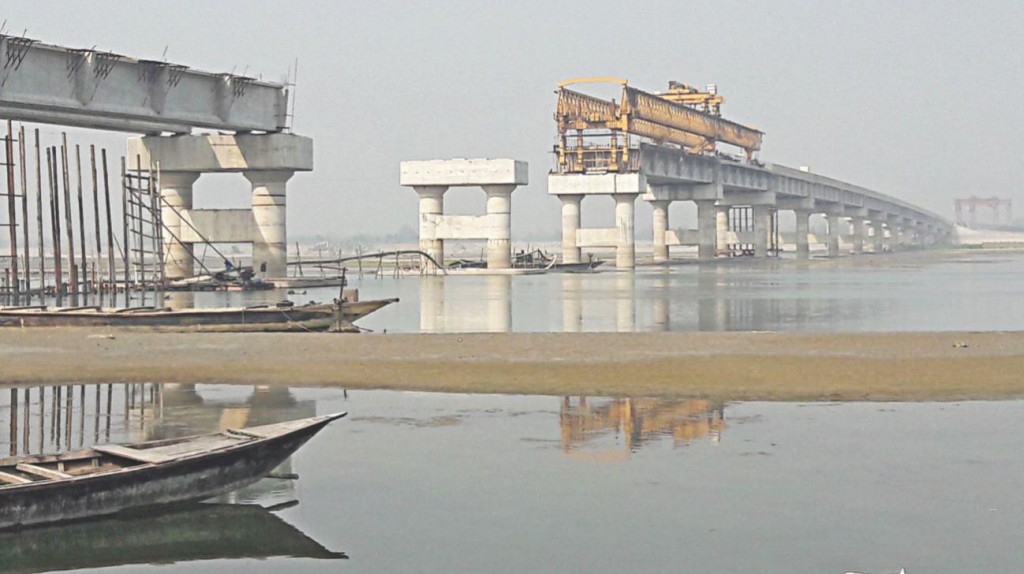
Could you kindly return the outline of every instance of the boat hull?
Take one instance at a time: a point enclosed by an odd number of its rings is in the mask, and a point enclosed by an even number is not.
[[[283,332],[326,331],[356,331],[353,322],[385,306],[398,301],[397,299],[383,299],[332,304],[316,304],[288,307],[262,307],[227,309],[135,310],[82,309],[78,310],[18,309],[0,309],[0,327],[96,327],[141,328],[172,331],[253,332],[279,331]]]
[[[5,489],[0,493],[0,530],[10,528],[115,514],[129,509],[203,500],[244,487],[259,480],[280,464],[328,423],[328,419],[289,434],[243,444],[224,451],[157,464],[143,464],[120,471],[79,477],[68,480],[46,481]]]

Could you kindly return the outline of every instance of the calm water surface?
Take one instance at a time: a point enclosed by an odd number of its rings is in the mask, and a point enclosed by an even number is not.
[[[952,251],[819,259],[803,262],[791,260],[729,260],[707,265],[685,263],[668,267],[642,267],[633,272],[602,271],[594,274],[552,274],[528,276],[469,276],[380,278],[351,276],[351,286],[359,288],[363,299],[399,297],[402,301],[359,321],[360,326],[377,331],[407,332],[738,331],[760,330],[825,332],[888,331],[1024,330],[1024,252]],[[243,305],[289,298],[299,303],[328,300],[339,295],[336,287],[290,294],[282,290],[254,293],[218,293],[172,294],[167,302],[177,306]]]
[[[1017,572],[1023,571],[1021,477],[1024,473],[1024,402],[794,404],[790,403],[726,403],[692,400],[480,396],[324,389],[271,389],[240,386],[98,385],[17,389],[14,407],[10,390],[0,390],[0,451],[55,451],[100,442],[166,437],[348,410],[350,417],[334,423],[304,447],[278,472],[299,474],[299,480],[271,478],[210,504],[167,515],[114,519],[0,535],[0,571],[248,572],[605,572],[822,573],[855,571],[924,573]]]

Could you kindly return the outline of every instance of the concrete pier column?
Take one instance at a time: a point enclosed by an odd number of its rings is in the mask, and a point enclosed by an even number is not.
[[[863,253],[866,234],[865,220],[858,217],[852,218],[853,232],[852,237],[853,241],[852,250],[853,254],[859,254]]]
[[[796,218],[796,230],[795,237],[796,255],[798,259],[809,259],[809,223],[810,211],[802,209],[794,210]]]
[[[767,257],[769,240],[768,236],[771,228],[771,207],[766,205],[754,205],[752,208],[752,214],[753,224],[752,228],[753,234],[754,256],[760,258]]]
[[[669,248],[667,244],[666,237],[669,223],[668,218],[668,212],[671,202],[667,200],[657,200],[648,202],[652,205],[653,211],[653,261],[656,263],[663,263],[669,261]]]
[[[700,200],[695,202],[697,206],[698,234],[698,259],[702,261],[710,261],[714,259],[717,253],[718,225],[718,212],[714,200]]]
[[[163,248],[165,253],[164,274],[167,279],[178,279],[195,275],[194,256],[190,245],[184,245],[179,241],[183,236],[183,230],[188,226],[182,222],[183,213],[193,208],[193,184],[201,174],[194,172],[161,172],[159,181],[161,198],[161,219],[166,229],[163,234]]]
[[[563,263],[579,263],[581,259],[581,250],[577,242],[577,235],[581,225],[581,207],[582,195],[559,195],[562,205],[562,241]]]
[[[505,184],[506,185],[487,185],[481,186],[487,195],[486,210],[488,221],[487,228],[487,265],[489,269],[506,269],[511,268],[511,195],[517,186]]]
[[[635,216],[635,200],[638,194],[612,194],[615,201],[615,218],[618,235],[616,250],[616,266],[620,269],[635,269],[635,238],[634,234]]]
[[[444,265],[444,253],[443,240],[437,237],[437,225],[439,217],[443,215],[444,207],[443,196],[448,186],[413,186],[419,197],[419,248],[440,265]],[[421,267],[426,270],[436,271],[437,266],[425,257]]]
[[[884,241],[885,231],[882,220],[871,220],[871,227],[873,231],[872,243],[873,245],[873,253],[882,253],[884,250]]]
[[[728,242],[729,222],[728,218],[729,214],[729,206],[720,205],[715,207],[716,213],[716,255],[721,256],[729,256]]]
[[[841,230],[841,226],[843,225],[842,218],[839,214],[827,214],[828,234],[828,257],[839,257],[839,241]]]
[[[294,171],[278,170],[248,171],[242,173],[252,183],[252,211],[256,227],[252,245],[253,268],[257,275],[266,278],[283,278],[287,276],[286,196],[286,183],[293,175]]]

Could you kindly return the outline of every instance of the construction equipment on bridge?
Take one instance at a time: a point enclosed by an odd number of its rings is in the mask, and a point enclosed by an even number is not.
[[[660,145],[676,145],[694,154],[715,154],[718,141],[741,148],[750,162],[761,145],[763,132],[722,118],[720,108],[724,100],[713,87],[705,92],[679,82],[670,82],[668,93],[653,94],[631,87],[624,78],[594,78],[576,78],[560,82],[555,117],[558,126],[559,142],[556,149],[559,173],[614,172],[635,171],[638,149],[631,143],[631,135],[649,139]],[[622,87],[621,101],[606,100],[571,90],[567,86],[583,83],[619,83]],[[598,138],[608,143],[589,143],[587,138]],[[569,139],[570,132],[575,132],[575,140],[570,146]]]

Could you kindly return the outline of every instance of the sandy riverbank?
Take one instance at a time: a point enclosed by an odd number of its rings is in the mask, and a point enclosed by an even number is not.
[[[80,329],[0,329],[0,383],[50,383],[151,382],[264,384],[512,394],[715,397],[730,400],[946,400],[1024,397],[1024,333],[892,333],[870,334],[712,333],[379,335],[163,333]]]

